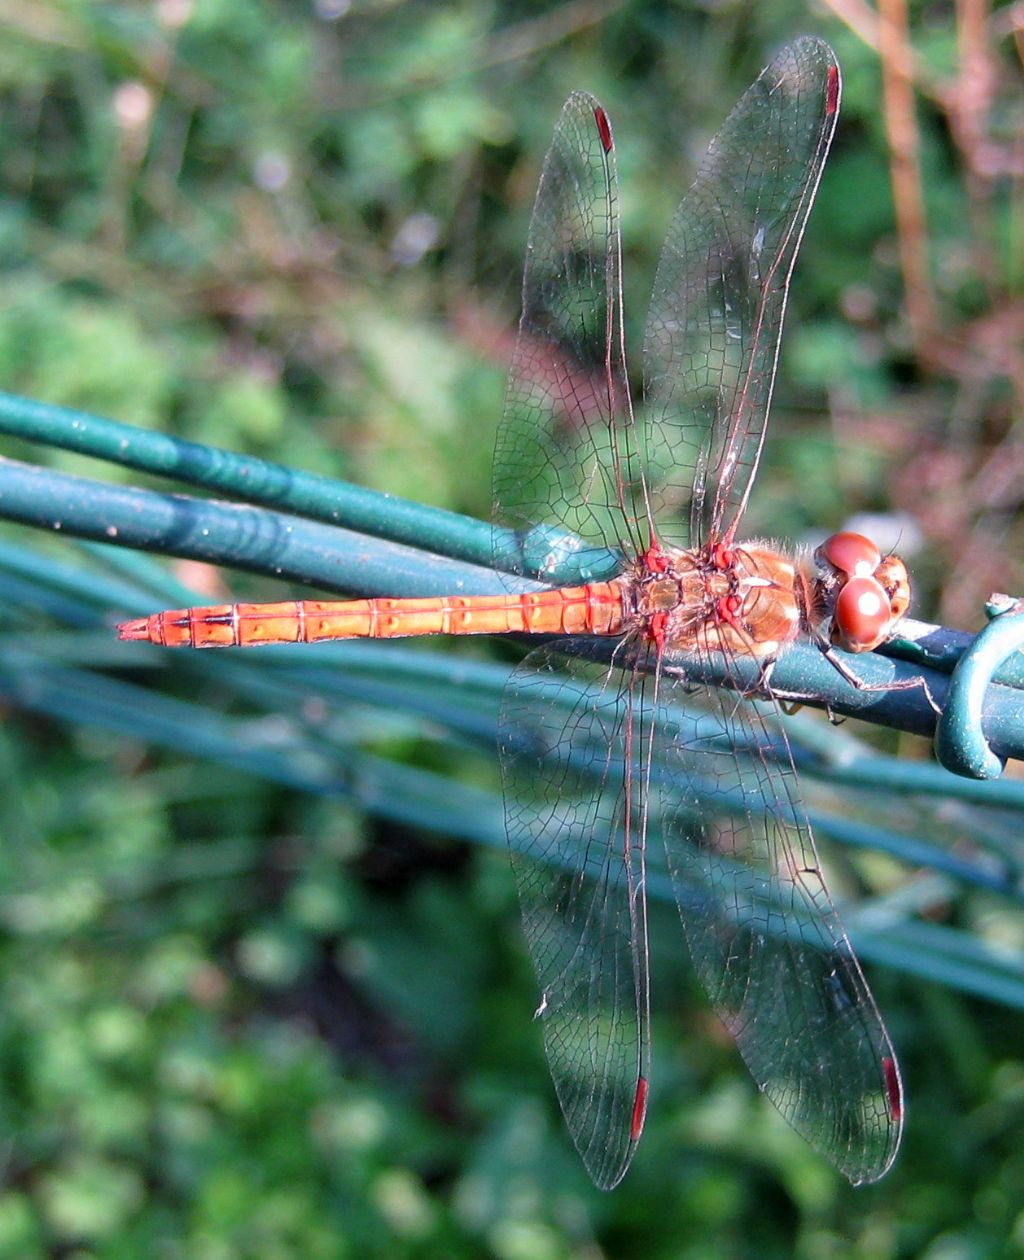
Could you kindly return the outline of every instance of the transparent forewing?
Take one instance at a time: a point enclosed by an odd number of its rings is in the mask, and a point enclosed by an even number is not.
[[[711,538],[730,539],[745,505],[759,459],[774,380],[788,284],[836,122],[840,72],[830,47],[816,39],[803,39],[782,50],[739,101],[711,145],[668,233],[654,286],[644,348],[645,401],[637,416],[645,468],[651,485],[660,537],[681,546],[696,546]]]
[[[561,534],[569,533],[600,554],[634,535],[640,488],[634,481],[628,447],[634,436],[622,340],[620,237],[617,182],[610,124],[598,101],[584,93],[574,93],[565,104],[544,163],[529,232],[523,286],[523,310],[496,447],[494,469],[495,520],[521,533],[527,555],[515,566],[503,553],[501,563],[520,572],[543,570],[547,544],[556,564]]]
[[[687,724],[682,733],[659,724],[654,773],[660,785],[666,860],[697,974],[757,1082],[788,1122],[856,1184],[882,1177],[896,1155],[902,1131],[902,1094],[895,1054],[873,998],[825,887],[810,827],[800,799],[788,744],[782,731],[769,732],[749,700],[716,691],[706,697],[706,712],[696,727]],[[652,878],[657,878],[656,845],[650,844]]]
[[[616,1185],[629,1166],[643,1123],[649,1055],[647,950],[640,784],[632,778],[636,759],[627,755],[633,741],[642,737],[630,697],[620,686],[621,673],[577,660],[559,661],[543,647],[530,655],[512,676],[505,692],[499,748],[503,771],[508,834],[526,938],[541,990],[537,1011],[554,1084],[571,1135],[593,1180],[604,1189]]]

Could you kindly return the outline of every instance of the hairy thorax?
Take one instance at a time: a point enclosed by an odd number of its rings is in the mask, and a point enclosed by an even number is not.
[[[755,541],[728,547],[718,543],[696,550],[652,548],[641,560],[631,576],[633,611],[649,637],[666,651],[717,652],[746,655],[767,661],[775,657],[801,632],[812,599],[807,579],[794,562],[768,543]]]

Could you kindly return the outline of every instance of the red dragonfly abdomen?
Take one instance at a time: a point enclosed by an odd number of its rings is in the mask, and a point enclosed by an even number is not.
[[[170,647],[222,647],[315,642],[356,638],[386,638],[441,634],[504,634],[508,633],[616,635],[624,630],[623,585],[615,581],[511,595],[365,599],[349,601],[290,601],[262,604],[231,604],[166,611],[120,624],[117,631],[121,640],[143,640]]]

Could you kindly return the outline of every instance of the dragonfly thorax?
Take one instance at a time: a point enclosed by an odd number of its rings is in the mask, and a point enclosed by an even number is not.
[[[776,657],[803,627],[809,597],[806,579],[791,560],[767,544],[754,542],[727,548],[711,544],[697,550],[652,549],[645,554],[631,578],[634,615],[650,638],[659,641],[666,650],[741,654],[767,660]]]

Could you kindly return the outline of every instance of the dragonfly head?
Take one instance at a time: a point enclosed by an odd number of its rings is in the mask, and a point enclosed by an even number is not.
[[[850,652],[871,651],[891,637],[898,622],[908,610],[910,601],[910,581],[906,566],[900,558],[893,555],[882,556],[877,546],[868,538],[852,532],[842,532],[830,536],[816,551],[814,557],[819,570],[814,603],[821,611],[821,620],[828,623],[828,637],[834,645]]]

